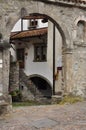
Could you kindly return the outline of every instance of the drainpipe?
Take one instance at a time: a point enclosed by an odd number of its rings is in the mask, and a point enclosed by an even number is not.
[[[23,31],[23,18],[21,18],[21,31]]]
[[[55,95],[55,24],[53,24],[53,95]]]

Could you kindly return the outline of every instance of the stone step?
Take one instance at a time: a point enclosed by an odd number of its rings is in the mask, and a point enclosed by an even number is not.
[[[63,96],[59,95],[53,95],[52,98],[52,104],[55,104],[60,102],[63,98]]]
[[[20,70],[20,86],[27,87],[28,88],[28,92],[29,91],[34,95],[41,95],[40,91],[36,88],[35,84],[29,79],[28,78],[28,77],[21,68]]]

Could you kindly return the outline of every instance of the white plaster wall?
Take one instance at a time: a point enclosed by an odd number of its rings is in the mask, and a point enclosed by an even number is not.
[[[16,24],[14,26],[11,32],[20,31],[21,31],[21,20],[22,19],[18,20]]]
[[[24,50],[29,54],[26,56],[25,57],[25,66],[24,71],[26,74],[28,76],[36,74],[40,75],[48,79],[53,86],[53,22],[52,24],[49,20],[48,22],[48,36],[47,51],[47,62],[36,62],[32,61],[34,60],[34,47],[32,43],[28,43],[27,45],[29,46]],[[55,47],[55,53],[56,51],[55,58],[55,71],[57,71],[57,65],[58,67],[60,63],[61,65],[62,49],[62,39],[60,34],[58,30],[56,28],[55,30],[56,34],[54,35],[56,35],[55,44],[56,42]],[[13,56],[15,61],[16,58],[16,55],[15,50],[14,52],[12,48],[11,53]]]
[[[34,47],[31,43],[28,48],[25,50],[29,53],[28,54],[25,58],[25,70],[24,68],[25,73],[29,76],[35,74],[41,75],[42,76],[48,79],[52,85],[53,78],[52,80],[52,75],[53,73],[47,62],[36,62],[32,61],[34,60]]]
[[[59,29],[55,28],[55,76],[57,73],[57,67],[61,67],[62,65],[62,39],[61,35],[58,30]],[[48,46],[47,55],[48,63],[49,67],[52,71],[53,72],[53,23],[49,21],[48,24]],[[59,71],[58,77],[59,78],[55,80],[55,89],[56,91],[60,91],[62,86],[62,71]],[[52,74],[53,77],[53,73]]]
[[[19,31],[21,31],[21,19],[19,20],[18,21],[15,25],[12,30],[12,32]],[[48,27],[48,23],[49,22],[45,23],[40,22],[43,20],[41,19],[38,20],[38,24],[37,28],[41,28]],[[29,20],[23,20],[23,30],[28,30],[29,22]]]
[[[62,39],[61,35],[58,30],[59,29],[55,28],[56,37],[55,38],[55,53],[56,51],[55,56],[55,68],[63,66],[62,65]]]
[[[47,51],[47,58],[48,64],[51,70],[53,70],[53,25],[49,20],[48,23],[48,38]]]
[[[55,53],[56,51],[55,56],[55,75],[57,73],[57,77],[55,81],[55,90],[56,92],[61,91],[62,91],[63,88],[62,83],[62,77],[63,79],[62,74],[62,70],[58,71],[60,72],[58,74],[57,71],[57,67],[62,67],[63,66],[62,63],[62,39],[61,35],[57,29],[55,29],[56,34],[55,41]]]
[[[46,78],[50,81],[51,84],[53,84],[53,25],[49,20],[48,25],[48,36],[47,51],[47,62],[33,62],[34,58],[34,48],[32,44],[30,46],[29,44],[29,49],[25,50],[28,52],[28,55],[25,59],[25,72],[28,76],[30,75],[37,74],[42,76]],[[56,42],[55,47],[55,53],[56,51],[55,58],[55,69],[57,72],[57,67],[60,66],[62,66],[62,60],[61,62],[62,58],[62,38],[58,30],[56,29],[55,28],[56,35],[55,44]],[[59,77],[58,81],[56,81],[56,90],[57,90],[61,89],[58,87],[61,87],[61,79],[62,79],[61,75],[61,71],[60,70]]]
[[[61,35],[58,30],[59,29],[55,28],[55,70],[57,67],[61,67],[62,65],[62,39]],[[48,24],[48,42],[47,49],[48,47],[47,53],[47,57],[48,63],[51,69],[53,69],[53,23],[49,21]]]
[[[11,44],[10,52],[12,57],[12,62],[16,62],[17,58],[16,53],[16,46],[13,44]]]

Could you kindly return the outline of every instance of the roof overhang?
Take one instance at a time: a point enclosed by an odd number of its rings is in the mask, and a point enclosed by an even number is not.
[[[37,29],[29,30],[25,31],[15,32],[11,33],[11,35],[10,39],[13,40],[25,38],[28,38],[40,36],[47,34],[47,32],[48,28],[40,28],[42,29]],[[14,33],[14,35],[12,34]]]

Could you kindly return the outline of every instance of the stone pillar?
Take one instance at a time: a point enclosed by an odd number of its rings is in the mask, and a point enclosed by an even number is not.
[[[70,49],[66,51],[65,54],[65,61],[66,59],[65,64],[65,71],[64,69],[65,73],[65,77],[66,75],[65,80],[65,87],[64,91],[67,93],[71,93],[72,91],[72,87],[74,86],[73,83],[73,53]]]
[[[11,104],[12,102],[11,97],[8,93],[9,83],[9,69],[10,55],[9,56],[10,52],[9,54],[9,49],[5,49],[3,48],[1,52],[0,50],[0,115],[3,114],[10,112],[12,109],[12,105]]]
[[[10,53],[9,48],[7,48],[3,50],[3,73],[2,71],[3,75],[3,81],[2,79],[3,85],[3,94],[8,94],[9,86],[9,75],[10,61]]]
[[[10,78],[9,82],[10,80],[10,86],[9,84],[10,88],[10,91],[18,90],[19,88],[19,63],[17,62],[11,62],[10,67]]]

